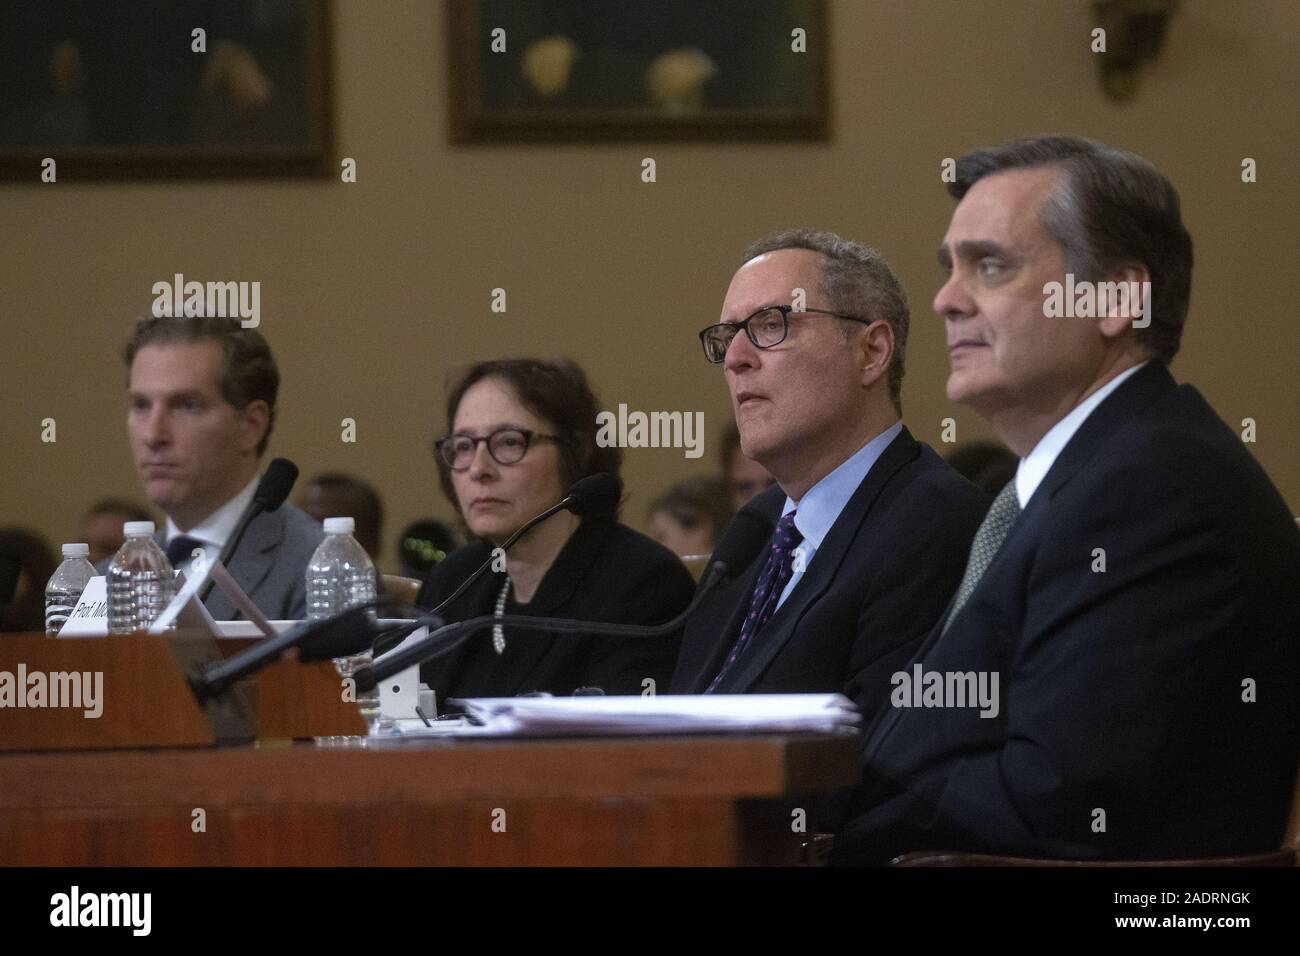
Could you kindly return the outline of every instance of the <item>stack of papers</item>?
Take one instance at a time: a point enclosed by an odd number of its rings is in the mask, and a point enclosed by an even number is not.
[[[548,698],[532,697],[463,699],[459,701],[475,724],[473,736],[583,736],[739,732],[747,733],[852,732],[862,720],[849,698],[836,694],[791,694],[787,695],[737,695],[589,697]],[[418,727],[405,732],[420,735]]]

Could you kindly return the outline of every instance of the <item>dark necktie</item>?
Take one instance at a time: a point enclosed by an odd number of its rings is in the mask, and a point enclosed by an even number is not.
[[[1021,512],[1013,478],[1002,490],[993,502],[974,538],[963,578],[941,633],[945,633],[974,590],[1003,543],[1010,529]]]
[[[174,569],[191,558],[191,554],[194,549],[206,547],[203,541],[184,535],[177,535],[166,545],[166,556]]]
[[[719,673],[704,692],[712,693],[755,635],[772,616],[783,591],[792,576],[793,553],[803,537],[795,525],[795,511],[780,518],[773,535],[767,560],[755,584],[748,611],[741,628],[739,636]]]

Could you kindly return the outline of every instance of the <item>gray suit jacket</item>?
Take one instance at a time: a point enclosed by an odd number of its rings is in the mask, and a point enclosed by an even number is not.
[[[285,503],[275,512],[261,514],[251,522],[230,563],[230,575],[259,609],[271,620],[300,620],[306,617],[305,576],[307,566],[314,551],[324,537],[322,526],[299,509]],[[215,620],[231,620],[238,614],[233,605],[220,589],[214,587],[204,603]],[[97,566],[98,573],[105,574],[111,557]],[[162,547],[164,531],[155,532],[155,539]]]
[[[231,559],[229,570],[234,580],[264,614],[272,620],[300,620],[306,617],[305,575],[311,556],[324,537],[322,526],[297,507],[285,504],[273,512],[260,514],[250,524],[241,543]],[[204,604],[216,620],[226,620],[242,616],[219,588],[213,588]]]

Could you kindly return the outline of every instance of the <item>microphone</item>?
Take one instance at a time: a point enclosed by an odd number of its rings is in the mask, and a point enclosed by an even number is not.
[[[257,486],[252,500],[220,553],[219,559],[223,565],[228,567],[230,559],[235,552],[252,520],[263,512],[275,512],[287,498],[299,474],[299,469],[293,462],[285,458],[277,458],[271,461]],[[206,602],[215,582],[210,579],[199,596],[200,602]]]
[[[285,651],[296,646],[299,650],[299,661],[303,663],[359,654],[370,648],[377,633],[383,630],[373,615],[374,608],[401,603],[382,598],[350,608],[328,619],[307,621],[258,642],[247,649],[225,660],[211,664],[190,679],[191,689],[200,702],[221,694],[237,681],[262,669],[280,658]]]
[[[576,515],[583,516],[611,509],[618,501],[622,492],[622,482],[610,473],[600,472],[585,477],[574,483],[558,503],[530,520],[510,536],[499,546],[501,554],[508,550],[513,544],[534,527],[560,511],[567,510]],[[485,561],[450,595],[431,610],[429,614],[437,614],[455,600],[492,565],[496,555],[495,548],[494,553]]]
[[[683,612],[671,620],[659,625],[635,625],[580,621],[571,619],[506,615],[498,618],[494,615],[482,616],[443,626],[419,641],[390,653],[382,659],[358,670],[353,674],[358,691],[367,691],[398,672],[449,653],[476,633],[491,627],[499,621],[516,629],[546,631],[557,633],[633,637],[662,637],[672,633],[682,626],[707,595],[726,578],[735,576],[750,565],[770,539],[773,531],[773,523],[755,509],[745,506],[733,520],[715,550],[691,601]],[[433,624],[421,618],[410,629]]]
[[[383,598],[348,610],[327,620],[305,622],[260,642],[241,653],[209,667],[191,680],[191,687],[199,701],[221,694],[235,682],[267,666],[292,647],[298,647],[301,662],[349,656],[371,649],[379,638],[399,638],[423,626],[441,627],[443,623],[436,611],[453,600],[492,564],[490,558],[452,595],[434,610],[422,616],[417,623],[395,628],[381,627],[369,611],[384,602]],[[621,481],[607,473],[598,473],[579,480],[557,504],[528,522],[510,537],[501,547],[507,548],[534,526],[562,509],[584,515],[606,510],[617,502],[622,490]],[[276,459],[271,463],[234,535],[223,552],[223,562],[234,549],[252,517],[262,510],[274,510],[285,500],[297,476],[297,467],[285,459]]]
[[[387,633],[369,613],[370,608],[394,601],[383,597],[325,620],[305,622],[261,642],[226,660],[211,665],[189,682],[199,701],[221,694],[233,683],[272,663],[291,647],[298,646],[300,662],[355,655],[371,647],[377,634]],[[772,535],[773,522],[748,505],[729,524],[687,609],[675,619],[657,626],[607,624],[552,618],[504,616],[502,622],[523,630],[549,630],[559,633],[582,634],[604,633],[616,636],[664,636],[678,629],[709,592],[725,578],[737,575],[753,561]],[[497,622],[496,616],[485,616],[447,625],[432,611],[407,627],[407,633],[424,625],[438,629],[412,646],[395,651],[381,661],[354,672],[358,690],[365,692],[399,671],[450,652],[468,638]],[[604,492],[619,486],[615,479],[612,485],[602,482]]]
[[[560,503],[566,509],[579,516],[584,516],[612,508],[618,501],[622,493],[622,483],[618,478],[608,472],[599,472],[580,479],[574,483]]]
[[[748,504],[740,509],[728,525],[710,558],[710,562],[702,577],[696,591],[714,587],[724,576],[734,577],[747,567],[761,551],[774,532],[774,523],[756,508]]]

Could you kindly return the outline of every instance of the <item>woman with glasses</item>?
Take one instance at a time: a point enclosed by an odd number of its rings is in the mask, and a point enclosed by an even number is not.
[[[417,601],[427,609],[441,604],[524,523],[557,503],[576,480],[602,471],[618,477],[622,451],[596,444],[598,405],[580,368],[570,362],[515,359],[478,363],[451,388],[447,409],[448,432],[435,443],[442,489],[459,511],[474,540],[433,567]],[[439,613],[448,623],[480,616],[521,614],[629,624],[656,624],[672,619],[687,606],[693,590],[692,576],[670,551],[618,522],[616,501],[604,511],[581,518],[562,510],[515,542],[500,561]],[[517,695],[537,691],[566,696],[581,688],[599,688],[607,695],[643,694],[650,679],[658,691],[666,688],[676,662],[680,638],[610,638],[515,629],[504,622],[469,638],[455,650],[423,666],[421,677],[436,692],[440,711],[449,698]]]

